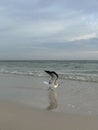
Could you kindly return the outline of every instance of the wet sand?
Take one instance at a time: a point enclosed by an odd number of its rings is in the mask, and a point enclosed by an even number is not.
[[[0,100],[0,130],[98,130],[98,117],[81,115],[74,114],[62,113],[58,113],[50,111],[44,110],[38,110],[38,109],[23,105],[24,104],[19,104],[14,102],[6,101],[2,100],[1,102]]]

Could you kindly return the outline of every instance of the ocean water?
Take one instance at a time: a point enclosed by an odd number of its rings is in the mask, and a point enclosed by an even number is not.
[[[53,108],[53,111],[59,112],[72,113],[77,113],[94,115],[98,115],[98,61],[0,61],[0,99],[4,99],[17,101],[23,103],[39,108],[44,109],[49,108]],[[59,74],[59,79],[60,87],[59,87],[53,92],[49,93],[47,85],[43,84],[43,81],[48,81],[49,77],[44,71],[44,70],[48,70],[55,71]],[[51,95],[52,99],[49,99],[48,95]]]
[[[83,81],[94,82],[98,82],[98,61],[0,61],[0,73],[7,74],[21,75],[28,76],[34,76],[43,77],[47,75],[44,72],[44,70],[48,70],[52,71],[51,70],[55,71],[59,74],[59,78],[62,79],[74,80]]]

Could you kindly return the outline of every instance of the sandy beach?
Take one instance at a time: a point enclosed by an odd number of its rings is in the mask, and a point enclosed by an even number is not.
[[[58,113],[50,111],[43,110],[39,110],[31,107],[26,106],[12,102],[6,101],[0,101],[0,130],[41,130],[39,129],[44,130],[64,130],[98,130],[98,119],[97,117],[89,116],[78,115],[74,114]]]
[[[97,84],[91,83],[71,81],[65,80],[67,81],[63,80],[62,79],[60,88],[56,89],[57,98],[57,108],[52,110],[48,110],[46,109],[49,104],[48,99],[48,93],[46,87],[47,87],[44,83],[43,85],[44,78],[34,78],[26,76],[8,75],[3,74],[1,75],[0,76],[0,130],[98,130],[98,109],[97,105],[98,103]]]

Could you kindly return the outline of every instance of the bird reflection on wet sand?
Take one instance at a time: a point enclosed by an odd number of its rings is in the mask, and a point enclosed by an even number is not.
[[[47,110],[49,110],[56,109],[58,105],[57,102],[57,94],[55,90],[50,87],[48,90],[48,93],[49,105],[47,108]]]

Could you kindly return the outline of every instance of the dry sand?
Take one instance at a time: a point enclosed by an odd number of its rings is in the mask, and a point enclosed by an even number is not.
[[[30,107],[15,103],[11,102],[4,101],[0,101],[0,130],[98,130],[98,119],[97,117],[87,116],[79,115],[69,114],[57,113],[49,111],[44,110],[40,110]]]

